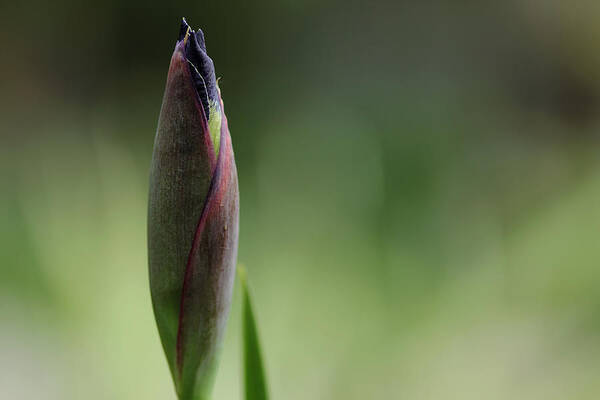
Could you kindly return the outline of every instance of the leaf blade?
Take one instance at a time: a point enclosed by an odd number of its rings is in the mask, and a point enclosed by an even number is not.
[[[245,268],[241,267],[238,269],[242,287],[243,315],[242,333],[243,341],[243,367],[245,400],[268,400],[268,394],[264,366],[262,358],[256,323],[247,281]]]

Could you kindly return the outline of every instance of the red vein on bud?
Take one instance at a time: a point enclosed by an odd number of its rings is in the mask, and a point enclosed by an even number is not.
[[[176,348],[176,362],[180,378],[183,371],[184,351],[183,334],[185,311],[185,301],[189,283],[193,270],[193,262],[197,254],[209,213],[213,207],[218,195],[223,193],[225,184],[229,184],[229,179],[223,180],[228,175],[223,176],[223,170],[229,161],[230,163],[231,143],[226,136],[228,132],[227,122],[222,109],[221,111],[224,122],[221,127],[221,143],[226,145],[225,151],[220,151],[216,163],[204,206],[199,220],[188,256],[180,300],[180,308]],[[202,107],[199,107],[201,112],[203,113]]]

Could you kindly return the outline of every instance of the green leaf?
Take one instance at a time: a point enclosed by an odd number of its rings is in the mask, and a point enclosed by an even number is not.
[[[246,273],[244,267],[239,267],[238,270],[242,287],[243,305],[243,349],[244,363],[243,367],[245,396],[245,400],[268,400],[267,388],[257,329],[248,288]]]

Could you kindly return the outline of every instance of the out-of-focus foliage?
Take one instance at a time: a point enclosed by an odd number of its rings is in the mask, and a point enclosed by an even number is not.
[[[600,165],[599,150],[600,42],[596,41],[600,8],[595,2],[521,1],[495,2],[303,1],[143,3],[139,2],[43,2],[34,0],[0,5],[2,58],[0,101],[0,389],[10,399],[175,399],[151,310],[147,276],[145,227],[148,169],[165,76],[182,15],[202,27],[219,75],[239,169],[241,202],[240,259],[250,270],[271,394],[274,399],[596,399],[599,393],[600,259]],[[241,399],[240,297],[237,292],[215,391],[215,399]]]

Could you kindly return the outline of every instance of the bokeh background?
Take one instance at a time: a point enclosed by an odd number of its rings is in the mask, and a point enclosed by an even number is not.
[[[172,400],[176,399],[153,319],[146,266],[146,201],[149,163],[167,69],[182,17],[205,31],[209,53],[215,61],[234,142],[241,189],[241,231],[239,259],[249,271],[273,399],[597,399],[600,393],[600,56],[600,3],[596,1],[347,1],[329,0],[145,2],[140,0],[91,2],[25,0],[1,3],[0,158],[0,395],[2,399]],[[240,399],[240,300],[237,288],[214,400]]]

